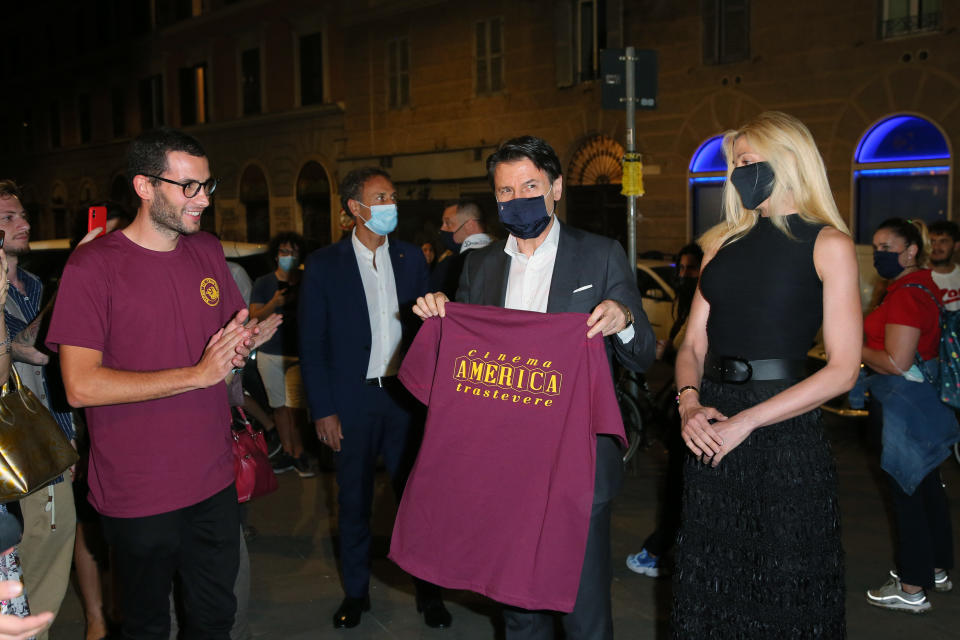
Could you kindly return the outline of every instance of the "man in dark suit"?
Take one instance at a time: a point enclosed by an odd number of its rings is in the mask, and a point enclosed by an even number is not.
[[[560,224],[554,214],[563,190],[561,165],[555,152],[543,139],[527,136],[506,141],[487,159],[487,171],[498,205],[499,216],[510,236],[474,253],[466,261],[457,293],[457,301],[542,312],[581,312],[590,314],[585,327],[588,337],[603,336],[611,367],[615,359],[634,371],[643,371],[654,361],[655,337],[642,308],[640,294],[622,247],[617,242]],[[619,446],[611,436],[597,436],[596,477],[587,544],[574,611],[561,617],[568,640],[608,639],[613,637],[611,606],[610,505],[620,486],[622,467]],[[507,639],[553,639],[553,617],[547,613],[510,607],[504,609]],[[413,312],[422,317],[442,315],[447,296],[440,291],[419,298]]]
[[[415,245],[386,238],[397,225],[397,193],[388,173],[378,168],[361,168],[350,172],[339,186],[343,208],[356,219],[351,239],[319,249],[308,257],[301,287],[300,318],[300,351],[302,375],[318,438],[337,454],[340,551],[345,597],[332,622],[336,628],[348,628],[358,625],[363,611],[369,610],[370,552],[370,521],[377,456],[383,456],[398,502],[419,442],[413,416],[416,402],[395,379],[402,355],[419,326],[409,311],[415,299],[427,290],[428,273],[422,252]],[[436,587],[417,581],[417,607],[430,627],[447,627],[452,622]]]
[[[438,263],[431,274],[430,283],[430,291],[441,291],[450,298],[454,299],[465,260],[470,253],[490,244],[494,239],[485,232],[485,225],[482,212],[477,202],[471,199],[461,199],[447,205],[442,214],[442,225],[439,233],[442,246],[452,253],[448,258]]]

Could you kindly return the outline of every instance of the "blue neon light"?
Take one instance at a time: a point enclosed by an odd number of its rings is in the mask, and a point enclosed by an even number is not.
[[[950,158],[949,148],[944,137],[932,123],[920,117],[909,115],[898,115],[886,119],[878,124],[862,138],[855,155],[856,161],[860,163],[930,160]]]
[[[689,167],[691,173],[722,171],[726,171],[727,165],[725,157],[723,153],[722,144],[723,140],[722,136],[714,136],[701,145],[694,154]]]
[[[889,176],[905,175],[906,176],[933,175],[949,174],[950,166],[935,166],[933,167],[892,168],[886,169],[865,169],[856,171],[854,175],[867,177],[884,175]]]
[[[725,176],[705,176],[701,177],[696,177],[690,178],[690,184],[703,183],[721,183],[725,182],[726,178]]]

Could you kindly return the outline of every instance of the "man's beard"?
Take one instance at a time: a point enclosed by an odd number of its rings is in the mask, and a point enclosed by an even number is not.
[[[29,242],[22,247],[4,246],[3,249],[8,256],[21,256],[30,253],[30,249]]]
[[[932,266],[939,267],[946,266],[952,263],[952,255],[948,255],[943,259],[939,260],[931,258],[930,262]]]
[[[176,210],[159,191],[155,192],[157,196],[151,203],[149,211],[151,220],[156,228],[161,231],[171,231],[180,235],[188,235],[198,232],[198,228],[187,228],[183,220],[184,209]]]

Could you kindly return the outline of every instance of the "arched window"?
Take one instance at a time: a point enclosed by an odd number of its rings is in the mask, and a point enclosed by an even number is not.
[[[243,172],[240,183],[240,200],[246,210],[247,242],[266,243],[270,238],[270,218],[268,185],[264,173],[258,166],[251,164]]]
[[[302,211],[303,235],[309,248],[325,246],[331,243],[330,182],[326,172],[322,165],[311,160],[305,164],[300,173],[296,185],[296,197]]]
[[[914,115],[900,114],[885,118],[871,128],[861,140],[856,150],[854,161],[854,184],[856,219],[856,239],[858,243],[870,243],[874,231],[881,222],[890,217],[919,218],[928,223],[948,218],[951,156],[946,139],[938,127],[926,119]]]
[[[689,176],[692,229],[692,238],[697,238],[722,219],[722,192],[726,177],[727,164],[722,149],[723,137],[718,135],[710,138],[700,146],[694,154],[689,166]]]

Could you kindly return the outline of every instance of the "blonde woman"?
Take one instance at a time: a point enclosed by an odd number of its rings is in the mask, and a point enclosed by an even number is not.
[[[674,636],[678,638],[839,638],[845,635],[843,565],[834,463],[816,408],[824,401],[853,387],[860,364],[861,315],[855,249],[830,192],[823,163],[809,130],[793,116],[767,111],[723,138],[728,165],[723,220],[700,239],[706,253],[699,288],[692,305],[687,332],[675,362],[682,438],[691,453],[685,466],[683,521],[678,539],[674,593]],[[828,365],[805,378],[805,355],[822,323]]]

